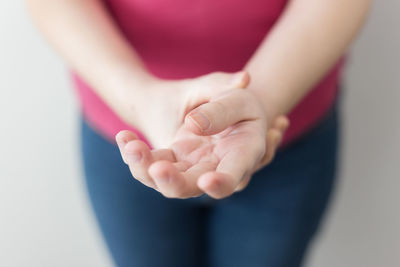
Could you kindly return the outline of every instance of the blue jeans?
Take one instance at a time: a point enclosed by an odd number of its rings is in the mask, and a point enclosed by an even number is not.
[[[166,199],[157,192],[144,186],[132,177],[127,167],[122,161],[117,147],[100,136],[83,119],[81,124],[82,150],[84,167],[87,187],[93,208],[106,243],[117,266],[126,267],[192,267],[199,266],[222,267],[291,267],[300,266],[309,244],[319,225],[331,193],[335,175],[338,138],[338,113],[336,109],[332,109],[321,122],[301,138],[278,152],[275,159],[272,163],[255,174],[246,189],[226,199],[217,201],[204,196],[187,200]]]

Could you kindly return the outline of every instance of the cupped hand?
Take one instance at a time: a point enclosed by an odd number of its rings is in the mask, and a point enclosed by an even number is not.
[[[191,110],[204,103],[208,102],[212,98],[222,92],[236,88],[245,88],[248,84],[250,79],[247,72],[242,71],[237,73],[230,73],[216,72],[196,78],[179,80],[161,80],[152,78],[147,81],[140,90],[133,90],[127,86],[121,99],[115,107],[117,114],[127,123],[141,130],[148,139],[154,148],[165,148],[170,146],[178,129],[182,124],[187,113]]]
[[[245,187],[254,171],[266,164],[272,159],[275,152],[287,127],[287,117],[278,117],[267,132],[267,126],[265,113],[257,98],[251,93],[245,90],[237,89],[232,89],[224,92],[215,98],[193,110],[186,115],[184,122],[175,135],[173,143],[169,148],[152,150],[134,134],[128,131],[122,131],[116,137],[123,159],[130,169],[133,176],[144,184],[155,189],[167,197],[174,198],[186,198],[198,196],[205,193],[214,198],[224,198]]]

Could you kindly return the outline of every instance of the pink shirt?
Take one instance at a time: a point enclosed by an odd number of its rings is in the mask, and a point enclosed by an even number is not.
[[[141,57],[150,72],[158,77],[168,79],[175,79],[195,77],[216,71],[233,72],[241,70],[283,12],[286,5],[287,0],[137,0],[105,0],[111,14],[125,36]],[[338,63],[330,72],[304,99],[290,114],[291,125],[285,135],[283,143],[291,141],[306,131],[322,118],[332,105],[336,97],[339,77],[342,63]],[[73,74],[84,116],[88,122],[107,138],[114,139],[115,134],[122,129],[129,129],[135,132],[146,142],[145,138],[139,131],[124,123],[95,93],[82,79]]]

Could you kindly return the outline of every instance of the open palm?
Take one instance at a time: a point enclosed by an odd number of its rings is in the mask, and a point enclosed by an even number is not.
[[[274,137],[268,145],[266,120],[255,99],[248,93],[241,90],[225,95],[215,104],[204,104],[203,111],[216,114],[213,119],[220,122],[217,127],[203,131],[196,130],[196,126],[187,119],[177,132],[173,144],[167,149],[150,150],[148,146],[129,131],[121,131],[116,138],[124,160],[129,166],[133,176],[144,184],[155,189],[167,197],[182,198],[194,197],[205,193],[215,198],[222,198],[228,196],[247,183],[248,179],[260,163],[265,155],[266,147],[271,147],[274,151],[285,128],[279,129],[271,128]],[[229,102],[229,110],[223,111],[226,107]],[[215,108],[220,109],[220,112],[215,113]]]

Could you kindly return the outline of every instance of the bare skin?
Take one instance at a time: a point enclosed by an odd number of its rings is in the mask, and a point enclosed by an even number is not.
[[[252,173],[257,169],[269,163],[273,158],[275,151],[281,140],[283,133],[288,126],[288,121],[284,116],[276,120],[276,125],[270,128],[268,136],[266,130],[265,115],[261,105],[257,105],[257,99],[248,91],[237,89],[233,89],[217,99],[201,106],[202,112],[223,106],[228,103],[237,102],[248,102],[253,104],[251,110],[245,105],[237,104],[238,109],[231,110],[232,114],[223,114],[225,124],[219,124],[219,128],[215,127],[212,131],[205,133],[190,118],[191,112],[186,118],[185,122],[179,129],[176,134],[174,143],[167,149],[155,150],[151,151],[145,143],[139,140],[136,135],[128,131],[122,131],[116,137],[117,142],[124,160],[129,167],[133,175],[144,184],[155,189],[167,197],[186,198],[200,195],[205,193],[214,198],[224,198],[239,190],[243,189],[247,184]],[[266,134],[270,139],[265,139]]]
[[[165,148],[173,157],[159,157],[160,153],[156,153],[152,159],[137,161],[131,169],[134,177],[170,197],[189,197],[204,193],[217,198],[228,196],[247,182],[256,166],[263,166],[270,161],[262,159],[260,146],[276,150],[275,140],[281,139],[285,127],[279,127],[280,123],[287,125],[287,119],[281,117],[293,108],[343,55],[360,30],[367,15],[370,0],[330,0],[326,1],[312,0],[291,0],[283,14],[244,68],[251,75],[251,82],[245,77],[239,80],[247,82],[231,83],[233,74],[219,73],[197,78],[172,82],[158,79],[147,72],[135,51],[124,38],[108,14],[100,0],[26,0],[36,23],[50,42],[61,54],[72,68],[80,74],[121,118],[131,125],[138,126],[147,135],[156,148]],[[229,94],[240,88],[246,88],[239,96],[246,98],[248,93],[254,96],[242,106],[257,107],[244,119],[240,114],[228,123],[218,118],[222,110],[213,109],[206,104],[217,103],[225,98],[232,100]],[[200,168],[201,161],[214,163],[213,168],[205,163],[195,183],[191,182],[188,190],[181,190],[182,177],[195,167]],[[128,142],[121,150],[122,157],[126,159],[125,152],[135,152],[130,142],[139,143],[131,133],[123,132],[116,137],[121,147],[121,139]],[[199,133],[189,122],[199,125],[205,121],[222,131],[228,127],[222,138],[208,129],[202,129]],[[159,181],[164,174],[170,176],[168,190],[161,186]],[[225,111],[240,108],[236,100],[224,105]],[[162,104],[150,108],[142,104],[150,99]],[[182,162],[188,162],[193,166],[182,173],[176,170],[182,170]],[[137,151],[145,155],[154,153],[143,147]],[[231,156],[229,147],[237,148],[235,156]],[[203,108],[196,116],[189,112]],[[194,148],[186,152],[183,145]],[[191,159],[193,153],[199,155],[196,160]],[[202,90],[211,94],[198,95]],[[252,163],[247,160],[247,155],[251,155]],[[225,93],[219,100],[215,98]],[[241,133],[233,138],[235,132]],[[158,126],[157,131],[151,130]]]

